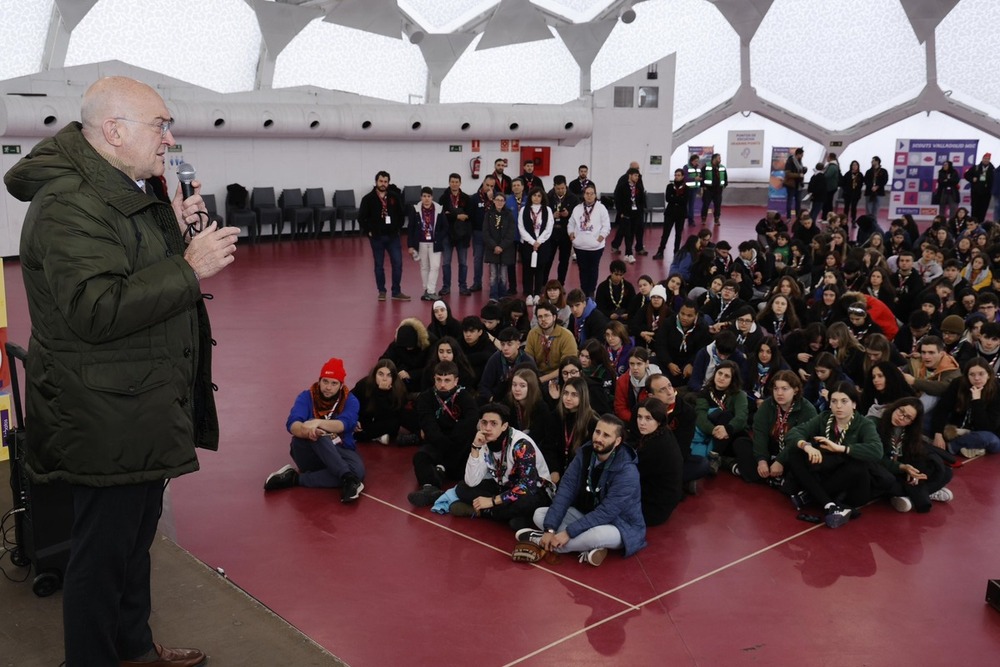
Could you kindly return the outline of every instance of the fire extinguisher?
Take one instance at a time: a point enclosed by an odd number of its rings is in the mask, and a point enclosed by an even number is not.
[[[472,179],[477,180],[480,178],[481,160],[481,155],[477,155],[477,156],[470,160],[470,165],[471,175]]]

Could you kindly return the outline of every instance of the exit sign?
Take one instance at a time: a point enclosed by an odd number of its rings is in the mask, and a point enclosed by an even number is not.
[[[843,147],[843,141],[832,141],[828,144],[831,148],[836,147]]]
[[[173,153],[178,153],[183,152],[182,144],[178,143],[176,144],[167,148],[168,152]]]
[[[14,155],[21,154],[21,145],[2,145],[2,154],[8,155],[6,154]]]
[[[457,145],[449,145],[449,151],[452,152],[462,152],[463,148],[461,144]]]

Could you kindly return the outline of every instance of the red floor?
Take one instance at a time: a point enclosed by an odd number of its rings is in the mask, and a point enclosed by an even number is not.
[[[1000,576],[1000,500],[996,492],[1000,457],[981,458],[955,472],[954,501],[925,515],[900,515],[884,503],[864,509],[864,517],[837,531],[800,522],[784,497],[724,475],[708,482],[703,495],[684,501],[668,524],[648,531],[649,546],[631,559],[612,556],[598,569],[568,559],[555,566],[514,565],[508,556],[514,538],[505,527],[482,521],[439,516],[409,507],[405,496],[415,485],[409,461],[413,450],[371,445],[360,447],[369,472],[364,497],[355,505],[343,506],[336,491],[297,489],[265,496],[261,487],[266,474],[288,462],[284,421],[295,394],[309,385],[328,356],[344,356],[351,386],[372,365],[403,316],[430,317],[427,303],[376,303],[368,244],[354,238],[241,246],[236,265],[204,285],[216,297],[209,305],[217,341],[215,365],[223,439],[221,451],[201,454],[202,471],[173,481],[168,489],[177,541],[350,665],[629,665],[995,665],[1000,644],[1000,614],[983,603],[987,578]],[[10,261],[6,271],[11,341],[27,342],[26,309],[18,265]],[[761,209],[727,209],[722,235],[734,244],[751,237]],[[629,271],[632,279],[644,272],[663,278],[666,265],[644,257]],[[457,316],[478,312],[484,297],[450,297]],[[405,262],[404,292],[419,295],[417,265]]]

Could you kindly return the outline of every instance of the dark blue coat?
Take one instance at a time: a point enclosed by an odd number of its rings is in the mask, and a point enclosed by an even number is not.
[[[602,525],[614,525],[621,534],[625,556],[630,556],[646,546],[646,528],[642,513],[640,480],[635,451],[629,445],[621,444],[613,458],[605,467],[599,485],[599,503],[596,508],[578,520],[568,525],[566,529],[572,539],[590,529]],[[558,490],[551,506],[545,517],[544,529],[557,531],[568,510],[586,483],[587,469],[594,455],[592,443],[588,443],[582,446],[559,481]]]

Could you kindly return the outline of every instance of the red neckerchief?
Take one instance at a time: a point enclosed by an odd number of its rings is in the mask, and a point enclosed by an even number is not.
[[[502,176],[498,174],[498,171],[493,173],[496,183],[497,183],[497,187],[502,193],[506,193],[504,180]]]
[[[429,207],[421,207],[422,229],[423,237],[425,241],[431,241],[433,237],[434,217],[434,207],[433,205]]]
[[[376,193],[381,203],[382,210],[381,214],[383,219],[388,216],[388,197],[387,193],[384,195],[376,190]]]
[[[450,199],[453,210],[459,208],[459,204],[461,191],[458,195],[450,194]]]

